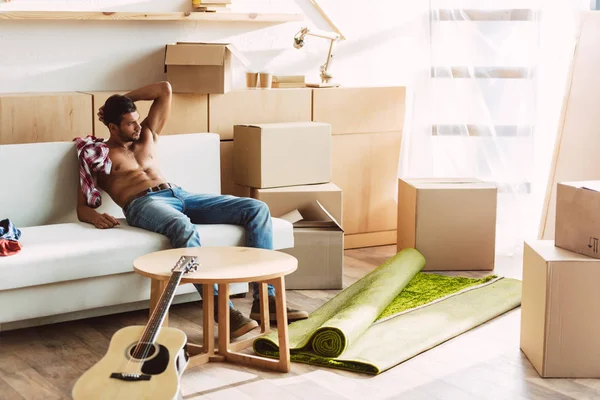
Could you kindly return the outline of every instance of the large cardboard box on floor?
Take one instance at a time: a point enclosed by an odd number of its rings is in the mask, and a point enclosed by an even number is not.
[[[289,122],[287,123],[274,123],[239,125],[234,125],[234,182],[239,185],[257,188],[266,188],[325,183],[330,182],[332,173],[332,148],[331,125],[325,123],[309,122]]]
[[[342,190],[333,183],[292,186],[264,189],[250,188],[250,197],[263,201],[267,204],[273,217],[280,217],[295,209],[299,211],[305,219],[313,219],[317,217],[314,213],[315,207],[314,208],[315,201],[318,201],[336,221],[342,221],[342,215],[343,199]]]
[[[523,257],[523,273],[520,347],[541,377],[550,378],[600,378],[600,317],[600,291],[597,286],[600,281],[600,260],[557,247],[553,240],[539,240],[525,243]]]
[[[559,247],[595,258],[600,258],[600,181],[582,181],[580,182],[565,182],[557,184],[555,231],[555,245]]]
[[[205,43],[177,42],[179,43],[166,45],[165,54],[165,71],[167,75],[167,80],[171,83],[173,92],[178,93],[223,94],[232,90],[232,63],[234,55],[245,65],[249,64],[246,59],[233,45],[226,43]]]
[[[303,206],[304,212],[295,209],[280,217],[292,223],[294,232],[294,248],[279,250],[298,258],[298,267],[296,271],[286,277],[286,289],[305,290],[315,289],[330,290],[343,289],[343,282],[344,232],[340,224],[319,201],[313,201],[310,206]]]
[[[495,261],[497,192],[496,185],[475,179],[405,179],[399,178],[398,186],[397,251],[407,248],[416,248],[426,258],[426,265],[422,270],[493,270]]]

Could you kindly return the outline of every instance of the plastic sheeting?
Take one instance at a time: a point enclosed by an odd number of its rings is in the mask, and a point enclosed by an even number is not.
[[[523,240],[536,235],[542,206],[565,81],[572,49],[574,26],[569,13],[585,7],[571,0],[561,0],[552,2],[462,2],[463,8],[450,7],[456,2],[431,2],[423,14],[423,46],[427,47],[410,91],[399,172],[400,177],[475,178],[496,183],[498,188],[497,233],[497,253],[507,255],[521,251]]]

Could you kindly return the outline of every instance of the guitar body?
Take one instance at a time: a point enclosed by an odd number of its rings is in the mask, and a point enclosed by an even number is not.
[[[144,332],[145,326],[131,326],[118,330],[112,338],[107,352],[101,360],[81,376],[74,386],[72,393],[74,400],[109,399],[113,400],[124,399],[151,399],[155,400],[179,398],[179,379],[187,366],[188,358],[185,349],[187,337],[181,330],[162,326],[154,343],[145,347],[147,356],[143,357],[130,357]]]

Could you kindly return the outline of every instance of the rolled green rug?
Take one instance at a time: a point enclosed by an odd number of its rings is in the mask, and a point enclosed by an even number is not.
[[[481,278],[450,276],[419,272],[425,264],[421,254],[412,248],[400,252],[370,273],[339,293],[310,314],[308,319],[294,322],[288,326],[290,355],[292,361],[371,374],[378,374],[433,347],[520,305],[521,281],[491,275]],[[276,330],[254,340],[253,349],[257,355],[275,358],[279,358],[278,334]]]
[[[304,347],[310,343],[313,351],[320,356],[334,358],[340,355],[369,328],[382,312],[406,286],[425,265],[425,258],[415,249],[404,249],[386,261],[380,266],[340,293],[317,310],[311,314],[309,319],[295,322],[289,326],[290,348],[299,348]],[[264,340],[270,341],[270,336],[268,335],[254,342],[255,352],[257,344],[260,347]]]
[[[343,332],[335,328],[321,328],[314,334],[312,341],[312,346],[314,351],[321,356],[334,358],[342,354],[346,346],[346,338]]]
[[[372,324],[383,311],[425,265],[425,258],[415,249],[406,249],[399,252],[363,278],[358,292],[353,296],[352,301],[344,303],[331,318],[324,322],[321,327],[315,333],[312,339],[313,350],[321,356],[335,358],[342,354],[354,340],[358,339]]]

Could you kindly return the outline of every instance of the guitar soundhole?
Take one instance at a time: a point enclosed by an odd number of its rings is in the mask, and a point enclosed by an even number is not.
[[[136,345],[131,348],[129,353],[132,358],[139,360],[152,358],[156,353],[156,347],[151,343],[141,343]]]

